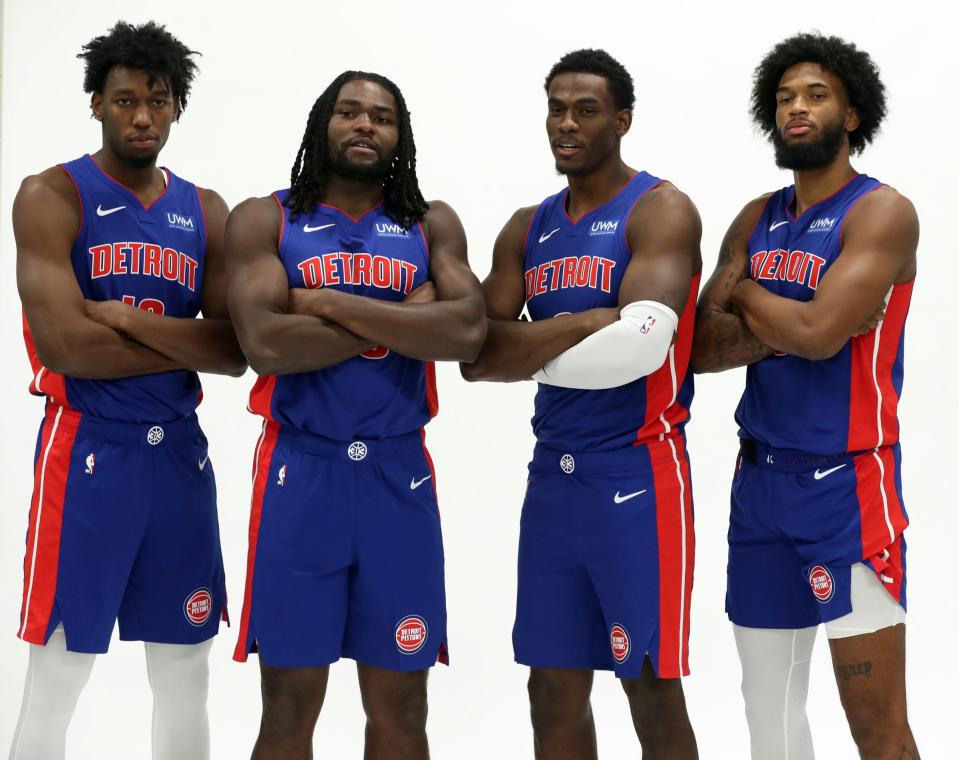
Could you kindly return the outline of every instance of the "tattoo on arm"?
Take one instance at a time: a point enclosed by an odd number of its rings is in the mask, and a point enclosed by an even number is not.
[[[871,674],[872,667],[872,663],[868,661],[846,665],[839,665],[835,667],[835,671],[837,678],[846,681],[859,676],[868,678]]]

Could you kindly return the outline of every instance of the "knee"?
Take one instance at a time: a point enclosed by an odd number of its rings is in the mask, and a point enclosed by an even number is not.
[[[378,689],[373,693],[364,694],[363,704],[369,725],[377,729],[387,730],[392,733],[415,734],[425,731],[428,711],[426,676],[419,673],[411,673],[408,678],[401,678],[388,689]]]
[[[686,727],[688,720],[680,679],[657,679],[651,676],[645,676],[640,679],[623,679],[621,683],[629,702],[635,730],[644,748],[662,744],[680,728]]]
[[[909,731],[905,709],[880,698],[849,700],[844,706],[851,734],[863,758],[879,757],[891,746],[898,746]]]
[[[555,673],[532,670],[528,683],[532,723],[535,730],[542,730],[558,724],[577,724],[590,719],[590,698],[589,689],[562,675]]]
[[[206,703],[209,685],[208,647],[201,645],[182,645],[146,644],[149,681],[155,699],[171,700],[178,704]]]

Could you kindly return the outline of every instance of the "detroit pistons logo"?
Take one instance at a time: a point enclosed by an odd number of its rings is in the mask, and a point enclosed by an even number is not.
[[[628,658],[630,653],[631,645],[629,636],[624,627],[618,624],[614,624],[611,628],[610,635],[610,642],[613,658],[618,663],[624,663]]]
[[[191,625],[198,627],[202,626],[209,620],[212,610],[212,597],[210,591],[205,588],[199,588],[187,597],[184,604],[184,614]]]
[[[811,589],[816,599],[821,603],[828,603],[832,598],[835,591],[835,583],[833,577],[827,568],[818,564],[812,568],[809,574],[809,581]]]
[[[412,615],[404,618],[398,623],[395,629],[395,639],[398,650],[404,654],[410,655],[416,653],[425,645],[428,634],[427,626],[424,620],[418,616]]]

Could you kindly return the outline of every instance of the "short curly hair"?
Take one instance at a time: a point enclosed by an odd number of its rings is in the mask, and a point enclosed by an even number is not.
[[[565,54],[551,69],[545,80],[544,87],[547,93],[553,79],[560,74],[573,72],[593,74],[605,78],[616,108],[633,110],[635,102],[635,97],[633,79],[625,67],[603,49],[580,49]]]
[[[801,63],[816,63],[842,80],[850,105],[860,114],[860,126],[848,135],[850,151],[853,155],[860,153],[874,138],[886,114],[886,90],[881,80],[878,67],[869,54],[843,39],[814,32],[798,34],[779,43],[765,56],[754,71],[750,110],[753,120],[763,134],[771,138],[776,128],[777,90],[783,74],[789,67]]]
[[[198,67],[191,57],[200,53],[191,50],[166,30],[164,26],[151,21],[136,26],[120,20],[107,34],[96,37],[83,46],[83,51],[76,56],[85,60],[84,90],[88,93],[102,93],[109,72],[115,65],[148,72],[150,87],[159,78],[167,78],[178,112],[182,112],[186,108],[188,95]]]

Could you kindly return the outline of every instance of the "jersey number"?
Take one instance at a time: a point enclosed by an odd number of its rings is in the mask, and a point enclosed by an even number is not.
[[[163,315],[165,311],[165,307],[163,302],[157,299],[149,298],[144,298],[137,305],[135,296],[125,294],[122,298],[123,303],[151,312],[158,315]]]

